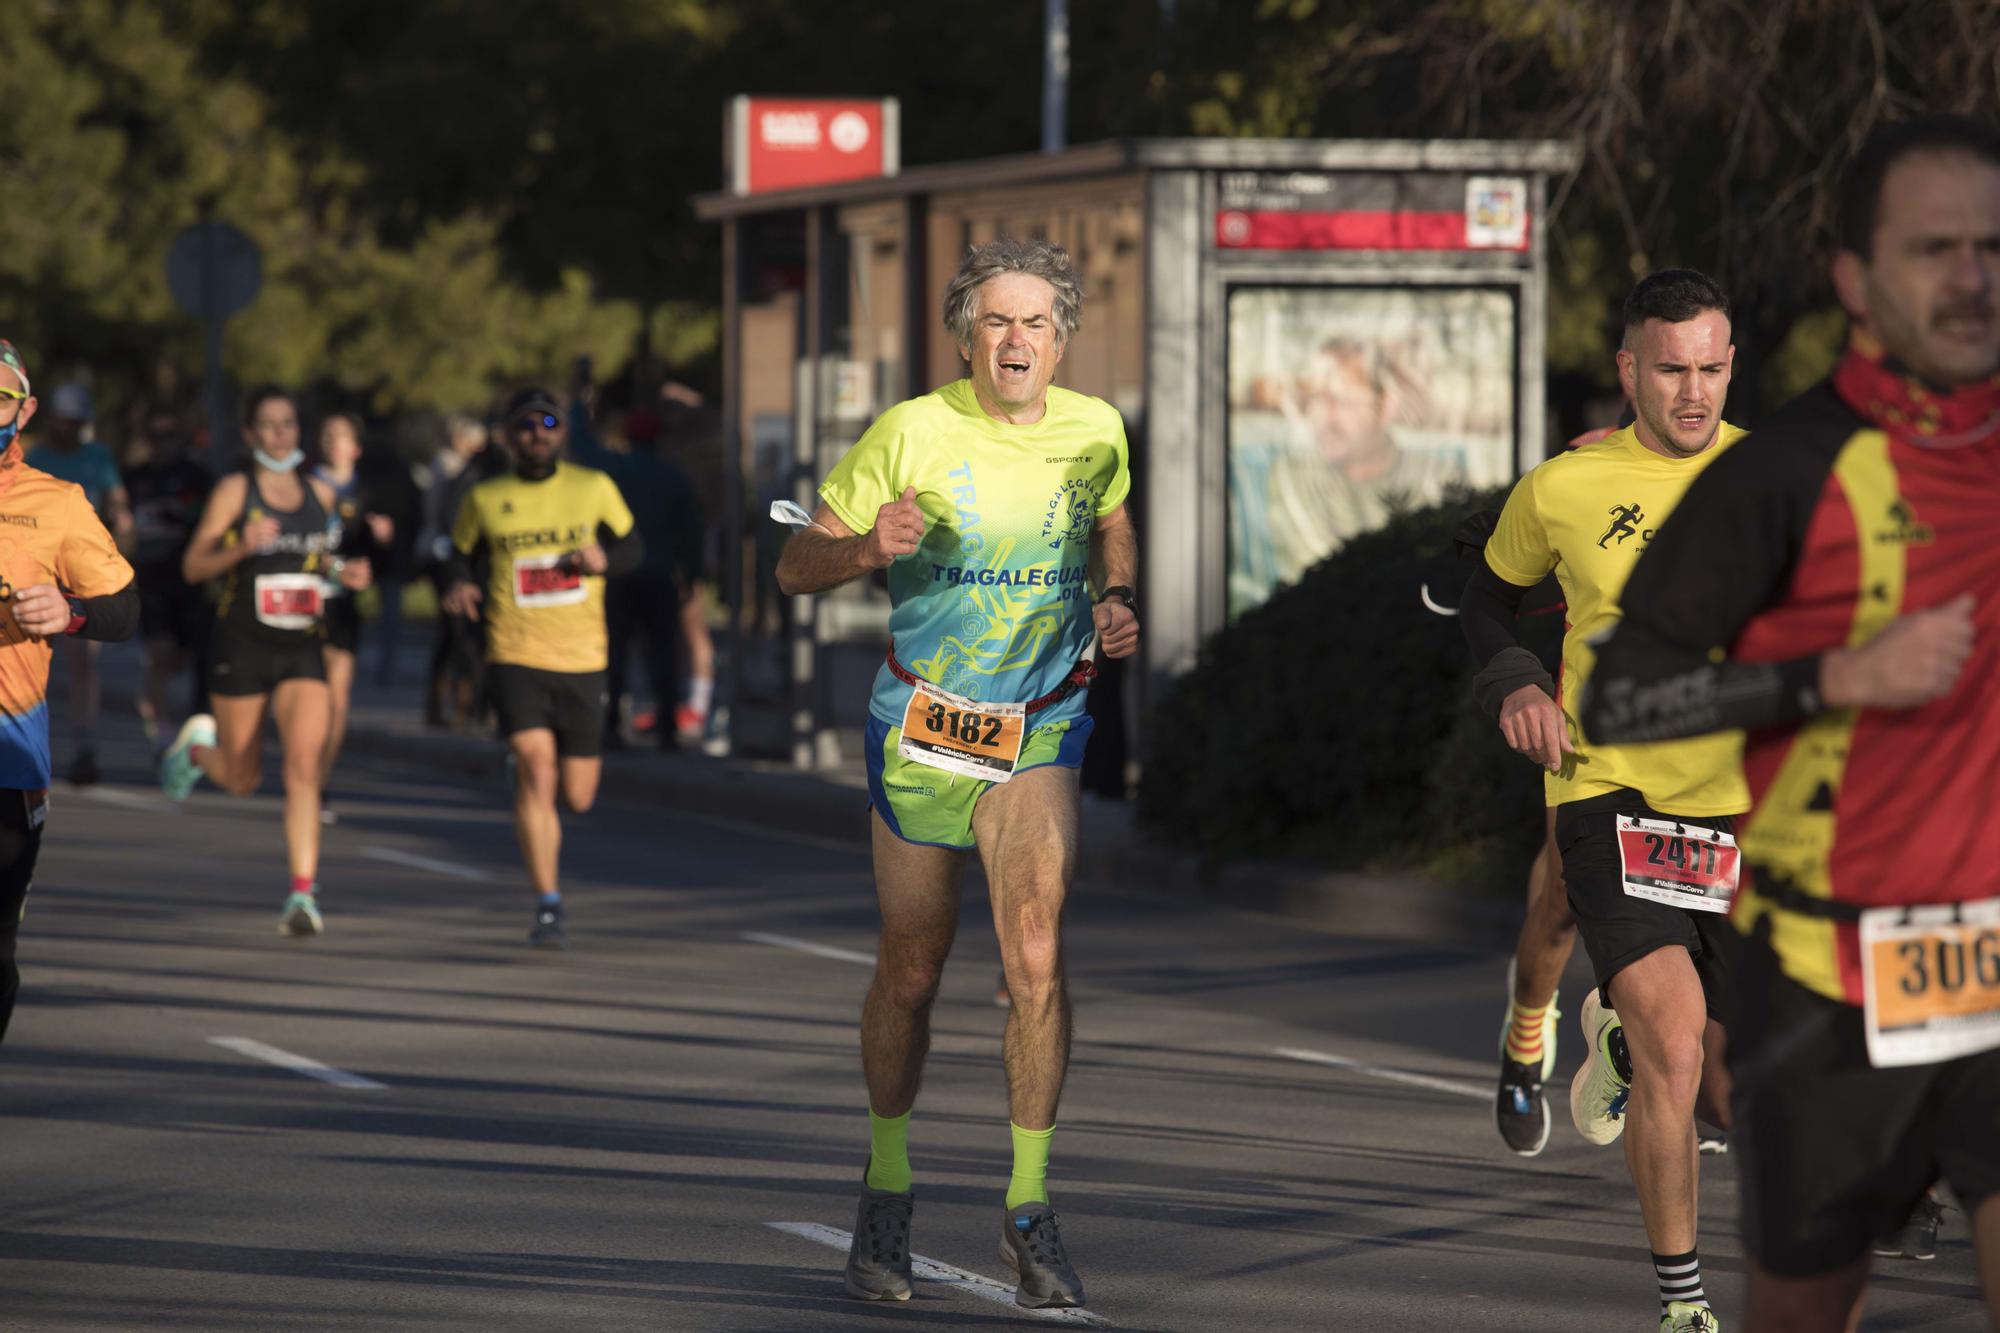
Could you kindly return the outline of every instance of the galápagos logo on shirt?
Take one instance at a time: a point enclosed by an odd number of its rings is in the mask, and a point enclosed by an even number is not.
[[[1060,549],[1063,545],[1081,543],[1089,539],[1100,497],[1096,487],[1089,480],[1079,478],[1063,482],[1049,502],[1041,532],[1051,549]]]

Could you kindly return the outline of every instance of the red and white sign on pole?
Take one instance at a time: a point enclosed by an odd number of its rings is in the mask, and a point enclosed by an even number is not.
[[[732,99],[727,125],[725,151],[732,193],[744,195],[894,175],[899,169],[899,105],[897,99],[851,100],[739,96]]]

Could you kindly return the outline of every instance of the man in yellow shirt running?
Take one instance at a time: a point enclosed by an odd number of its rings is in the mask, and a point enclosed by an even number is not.
[[[1581,1014],[1591,1049],[1571,1091],[1572,1118],[1587,1141],[1606,1145],[1622,1135],[1658,1277],[1662,1333],[1714,1333],[1718,1328],[1701,1283],[1696,1243],[1698,1161],[1694,1117],[1699,1092],[1709,1119],[1727,1124],[1714,1084],[1705,1086],[1705,1048],[1721,1039],[1722,979],[1718,949],[1738,866],[1732,817],[1749,806],[1735,735],[1632,748],[1589,745],[1576,728],[1577,702],[1593,664],[1592,638],[1615,621],[1617,595],[1656,529],[1692,482],[1743,433],[1721,420],[1734,353],[1727,298],[1711,280],[1690,270],[1665,270],[1640,281],[1627,299],[1618,370],[1638,417],[1632,425],[1537,466],[1514,487],[1461,604],[1461,618],[1478,664],[1476,691],[1512,748],[1547,768],[1546,790],[1567,897],[1598,982]],[[1541,1050],[1523,1048],[1518,1035],[1543,1032],[1544,1014],[1522,1011],[1518,997],[1501,1082],[1501,1129],[1548,1136]],[[1569,607],[1559,687],[1515,637],[1512,618],[1526,592],[1554,571]]]
[[[563,461],[564,419],[553,394],[535,387],[514,395],[503,417],[516,460],[513,472],[477,484],[462,503],[453,530],[452,583],[443,604],[447,613],[487,620],[489,679],[502,733],[507,737],[515,782],[515,824],[528,877],[538,899],[530,939],[538,947],[565,948],[567,939],[558,872],[561,832],[557,796],[574,812],[587,811],[594,802],[601,775],[607,639],[604,606],[604,577],[636,567],[642,554],[631,513],[607,474]],[[485,590],[473,581],[473,559],[483,548],[491,562]]]

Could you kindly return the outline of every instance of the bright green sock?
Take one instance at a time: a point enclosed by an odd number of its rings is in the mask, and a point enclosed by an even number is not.
[[[1006,1207],[1012,1209],[1028,1202],[1047,1202],[1046,1178],[1051,1138],[1054,1132],[1054,1126],[1044,1130],[1028,1130],[1010,1122],[1013,1150],[1013,1166],[1006,1198]]]
[[[907,1132],[909,1112],[893,1118],[883,1118],[871,1109],[869,1113],[871,1141],[871,1158],[865,1181],[869,1189],[905,1194],[912,1189],[912,1172],[907,1153]]]

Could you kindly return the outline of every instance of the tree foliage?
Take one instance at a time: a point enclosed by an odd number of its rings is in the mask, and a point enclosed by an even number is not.
[[[174,233],[208,211],[255,236],[266,256],[266,290],[230,327],[229,362],[237,377],[316,378],[378,409],[475,407],[513,377],[558,375],[582,352],[609,374],[636,355],[712,373],[719,278],[716,230],[693,219],[690,196],[719,185],[724,101],[739,91],[900,96],[906,163],[1029,151],[1039,139],[1041,5],[987,8],[919,0],[809,5],[790,0],[601,0],[570,6],[488,0],[0,0],[0,154],[10,201],[0,217],[0,324],[43,364],[87,364],[105,381],[153,389],[199,370],[198,330],[168,299],[162,261]],[[1710,268],[1740,296],[1745,350],[1766,356],[1768,388],[1808,377],[1838,333],[1820,276],[1836,165],[1878,118],[1934,107],[2000,106],[2000,6],[1969,0],[1072,0],[1071,141],[1149,134],[1575,137],[1588,164],[1555,200],[1552,366],[1604,375],[1607,314],[1635,272],[1674,261]]]

